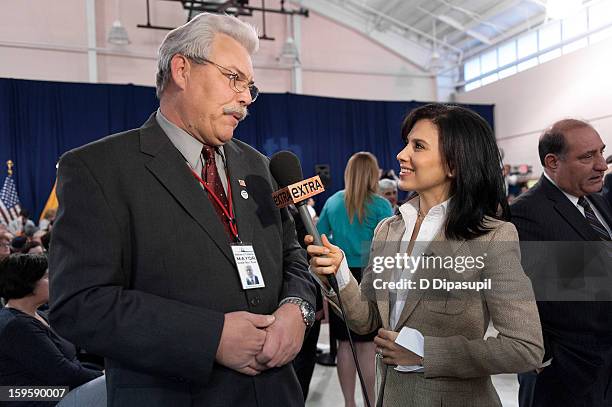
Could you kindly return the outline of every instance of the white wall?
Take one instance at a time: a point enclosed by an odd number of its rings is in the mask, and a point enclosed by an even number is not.
[[[311,12],[310,17],[301,19],[301,60],[303,68],[303,94],[378,100],[434,100],[436,96],[436,85],[434,77],[426,77],[408,61],[385,49],[361,35]],[[41,0],[0,0],[0,77],[61,81],[88,82],[86,0],[63,0],[50,2]],[[156,50],[167,31],[138,28],[135,26],[146,22],[145,0],[121,0],[119,18],[127,29],[132,43],[127,46],[115,46],[107,43],[106,38],[112,22],[116,19],[115,0],[95,0],[98,83],[129,83],[154,86]],[[287,16],[267,14],[267,34],[276,41],[261,41],[260,50],[254,58],[255,80],[263,92],[291,92],[291,71],[276,60],[286,39]],[[151,22],[156,25],[177,26],[186,22],[186,14],[178,2],[152,0]],[[255,13],[253,18],[246,20],[261,28],[261,13]],[[267,7],[278,7],[279,0],[268,0]]]
[[[505,161],[510,164],[532,164],[534,173],[541,174],[541,168],[537,152],[538,138],[543,130],[559,119],[571,117],[587,120],[597,129],[608,148],[607,155],[612,153],[612,38],[563,56],[501,80],[466,93],[458,94],[456,100],[461,103],[495,103],[495,124],[498,143],[505,151]]]

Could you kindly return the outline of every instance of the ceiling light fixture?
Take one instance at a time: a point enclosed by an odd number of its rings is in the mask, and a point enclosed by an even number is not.
[[[436,74],[444,67],[444,62],[441,57],[440,53],[438,52],[437,41],[436,25],[436,21],[434,18],[432,21],[432,32],[433,36],[432,53],[428,63],[426,69],[430,71],[431,73]]]
[[[130,43],[130,42],[126,28],[123,26],[119,18],[119,0],[115,0],[115,5],[116,19],[113,23],[109,32],[107,40],[109,43],[117,45],[126,45]]]

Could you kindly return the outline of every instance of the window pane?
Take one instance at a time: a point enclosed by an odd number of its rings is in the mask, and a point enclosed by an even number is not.
[[[562,27],[563,37],[562,35],[563,41],[577,36],[586,32],[588,28],[587,27],[587,20],[586,9],[574,15],[569,17],[563,20]]]
[[[535,57],[519,64],[518,65],[518,71],[520,72],[530,68],[538,65],[538,59],[539,58]]]
[[[503,70],[498,73],[500,79],[502,79],[517,73],[517,67],[515,66],[513,66],[509,68]]]
[[[563,54],[567,54],[574,51],[588,46],[588,42],[587,38],[583,38],[583,39],[576,41],[573,42],[563,47]]]
[[[608,23],[612,22],[612,2],[608,1],[603,1],[592,5],[594,6],[589,7],[589,29],[592,30],[600,27]]]
[[[497,69],[497,51],[498,50],[494,49],[493,50],[486,53],[481,56],[481,70],[482,74],[492,71],[496,69]]]
[[[558,57],[562,55],[560,47],[551,51],[543,54],[539,56],[539,63],[543,63],[549,61]]]
[[[480,80],[476,80],[478,81],[471,82],[465,85],[464,88],[465,92],[475,89],[481,86]]]
[[[468,81],[473,78],[480,76],[481,73],[480,68],[480,59],[478,56],[467,61],[466,62],[464,66],[464,78],[467,82]]]
[[[512,41],[499,47],[498,52],[498,56],[499,66],[501,67],[516,61],[516,41]]]
[[[523,36],[518,39],[518,59],[523,58],[529,55],[536,53],[538,49],[537,38],[537,30],[527,34]]]
[[[551,47],[561,42],[561,29],[560,22],[557,20],[545,26],[539,30],[539,50],[543,50],[547,48]]]
[[[483,78],[482,79],[481,81],[483,86],[489,84],[498,80],[498,76],[496,72],[495,74],[490,75]]]
[[[594,34],[590,35],[590,44],[594,44],[598,42],[609,38],[612,37],[612,26],[611,28],[607,28]]]

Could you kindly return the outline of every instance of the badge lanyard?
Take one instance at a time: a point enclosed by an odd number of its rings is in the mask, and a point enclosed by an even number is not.
[[[217,205],[221,209],[229,224],[230,230],[234,238],[238,243],[242,243],[238,235],[237,223],[233,213],[232,192],[230,183],[230,179],[228,171],[226,169],[227,183],[227,189],[229,212],[215,193],[201,177],[191,168],[190,169],[193,175],[198,181],[214,199],[214,201]]]

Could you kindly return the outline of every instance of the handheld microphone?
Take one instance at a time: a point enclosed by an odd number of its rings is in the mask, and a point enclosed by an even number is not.
[[[305,205],[309,198],[325,190],[319,176],[317,176],[304,180],[300,162],[297,156],[289,151],[281,151],[271,156],[269,167],[271,173],[281,188],[280,190],[273,193],[273,198],[277,207],[282,208],[294,203],[298,211],[301,219],[307,231],[314,239],[314,245],[323,246],[320,236]],[[337,281],[335,275],[331,274],[326,277],[328,282],[335,292],[344,323],[347,332],[352,353],[365,401],[367,407],[370,407],[369,397],[352,338],[345,314]]]
[[[306,203],[309,198],[324,191],[323,184],[318,175],[314,177],[304,180],[301,165],[297,156],[293,153],[289,151],[281,151],[274,154],[271,158],[269,166],[271,173],[281,188],[272,195],[275,204],[278,208],[282,208],[292,204],[297,208],[301,219],[306,229],[307,233],[314,237],[314,245],[323,246],[320,235],[306,207]],[[337,281],[334,275],[327,275],[328,282],[335,292],[339,293]]]

